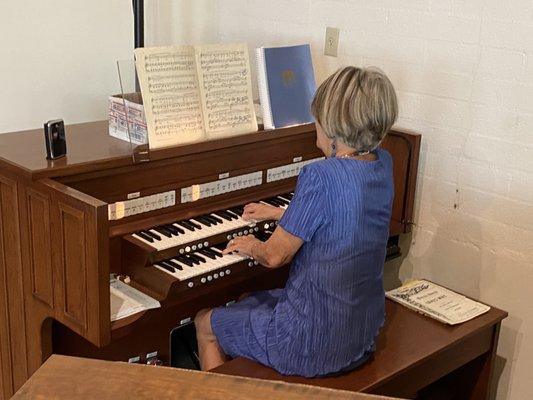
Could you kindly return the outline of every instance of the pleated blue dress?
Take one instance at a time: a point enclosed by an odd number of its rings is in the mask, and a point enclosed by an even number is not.
[[[375,339],[384,321],[384,292],[382,279],[393,196],[392,160],[388,152],[378,148],[375,161],[364,161],[347,158],[330,158],[307,165],[300,173],[293,199],[279,223],[284,230],[302,239],[304,243],[293,259],[285,288],[254,293],[241,301],[229,306],[214,309],[211,319],[212,328],[223,351],[230,357],[242,356],[271,367],[283,374],[310,377],[328,375],[354,368],[367,360],[374,350]]]

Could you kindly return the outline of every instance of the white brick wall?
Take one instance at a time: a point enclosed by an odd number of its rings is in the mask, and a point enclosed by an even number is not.
[[[401,111],[398,126],[418,130],[424,135],[422,149],[416,209],[416,224],[409,253],[400,270],[400,278],[426,277],[506,310],[511,314],[502,326],[499,352],[498,399],[519,399],[530,398],[530,379],[533,366],[533,310],[531,297],[533,280],[533,72],[533,0],[373,0],[288,0],[225,0],[218,3],[218,40],[223,41],[245,41],[252,47],[312,43],[317,78],[319,82],[343,64],[376,65],[389,75],[398,91]],[[338,59],[322,56],[325,26],[335,26],[341,29]]]

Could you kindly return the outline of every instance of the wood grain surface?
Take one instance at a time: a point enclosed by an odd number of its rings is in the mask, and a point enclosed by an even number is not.
[[[263,399],[304,400],[308,399],[365,400],[392,399],[388,397],[381,397],[302,385],[228,376],[204,372],[94,360],[54,355],[34,374],[14,396],[12,400],[37,399],[66,399],[82,399],[117,400],[135,399],[228,400]]]

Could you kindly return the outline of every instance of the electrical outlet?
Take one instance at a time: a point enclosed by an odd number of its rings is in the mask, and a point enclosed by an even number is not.
[[[328,55],[330,56],[337,57],[338,53],[339,35],[339,28],[326,27],[326,31],[324,49],[324,55]]]

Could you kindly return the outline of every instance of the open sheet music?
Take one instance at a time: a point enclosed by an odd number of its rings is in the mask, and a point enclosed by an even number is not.
[[[247,44],[228,44],[226,45],[180,46],[141,48],[135,50],[136,67],[142,94],[147,124],[150,149],[195,142],[257,131],[257,124],[254,110]]]
[[[386,297],[407,307],[447,324],[453,325],[468,321],[490,310],[490,307],[481,303],[477,302],[457,293],[428,281],[422,280],[417,280],[408,283],[396,289],[386,292]]]

